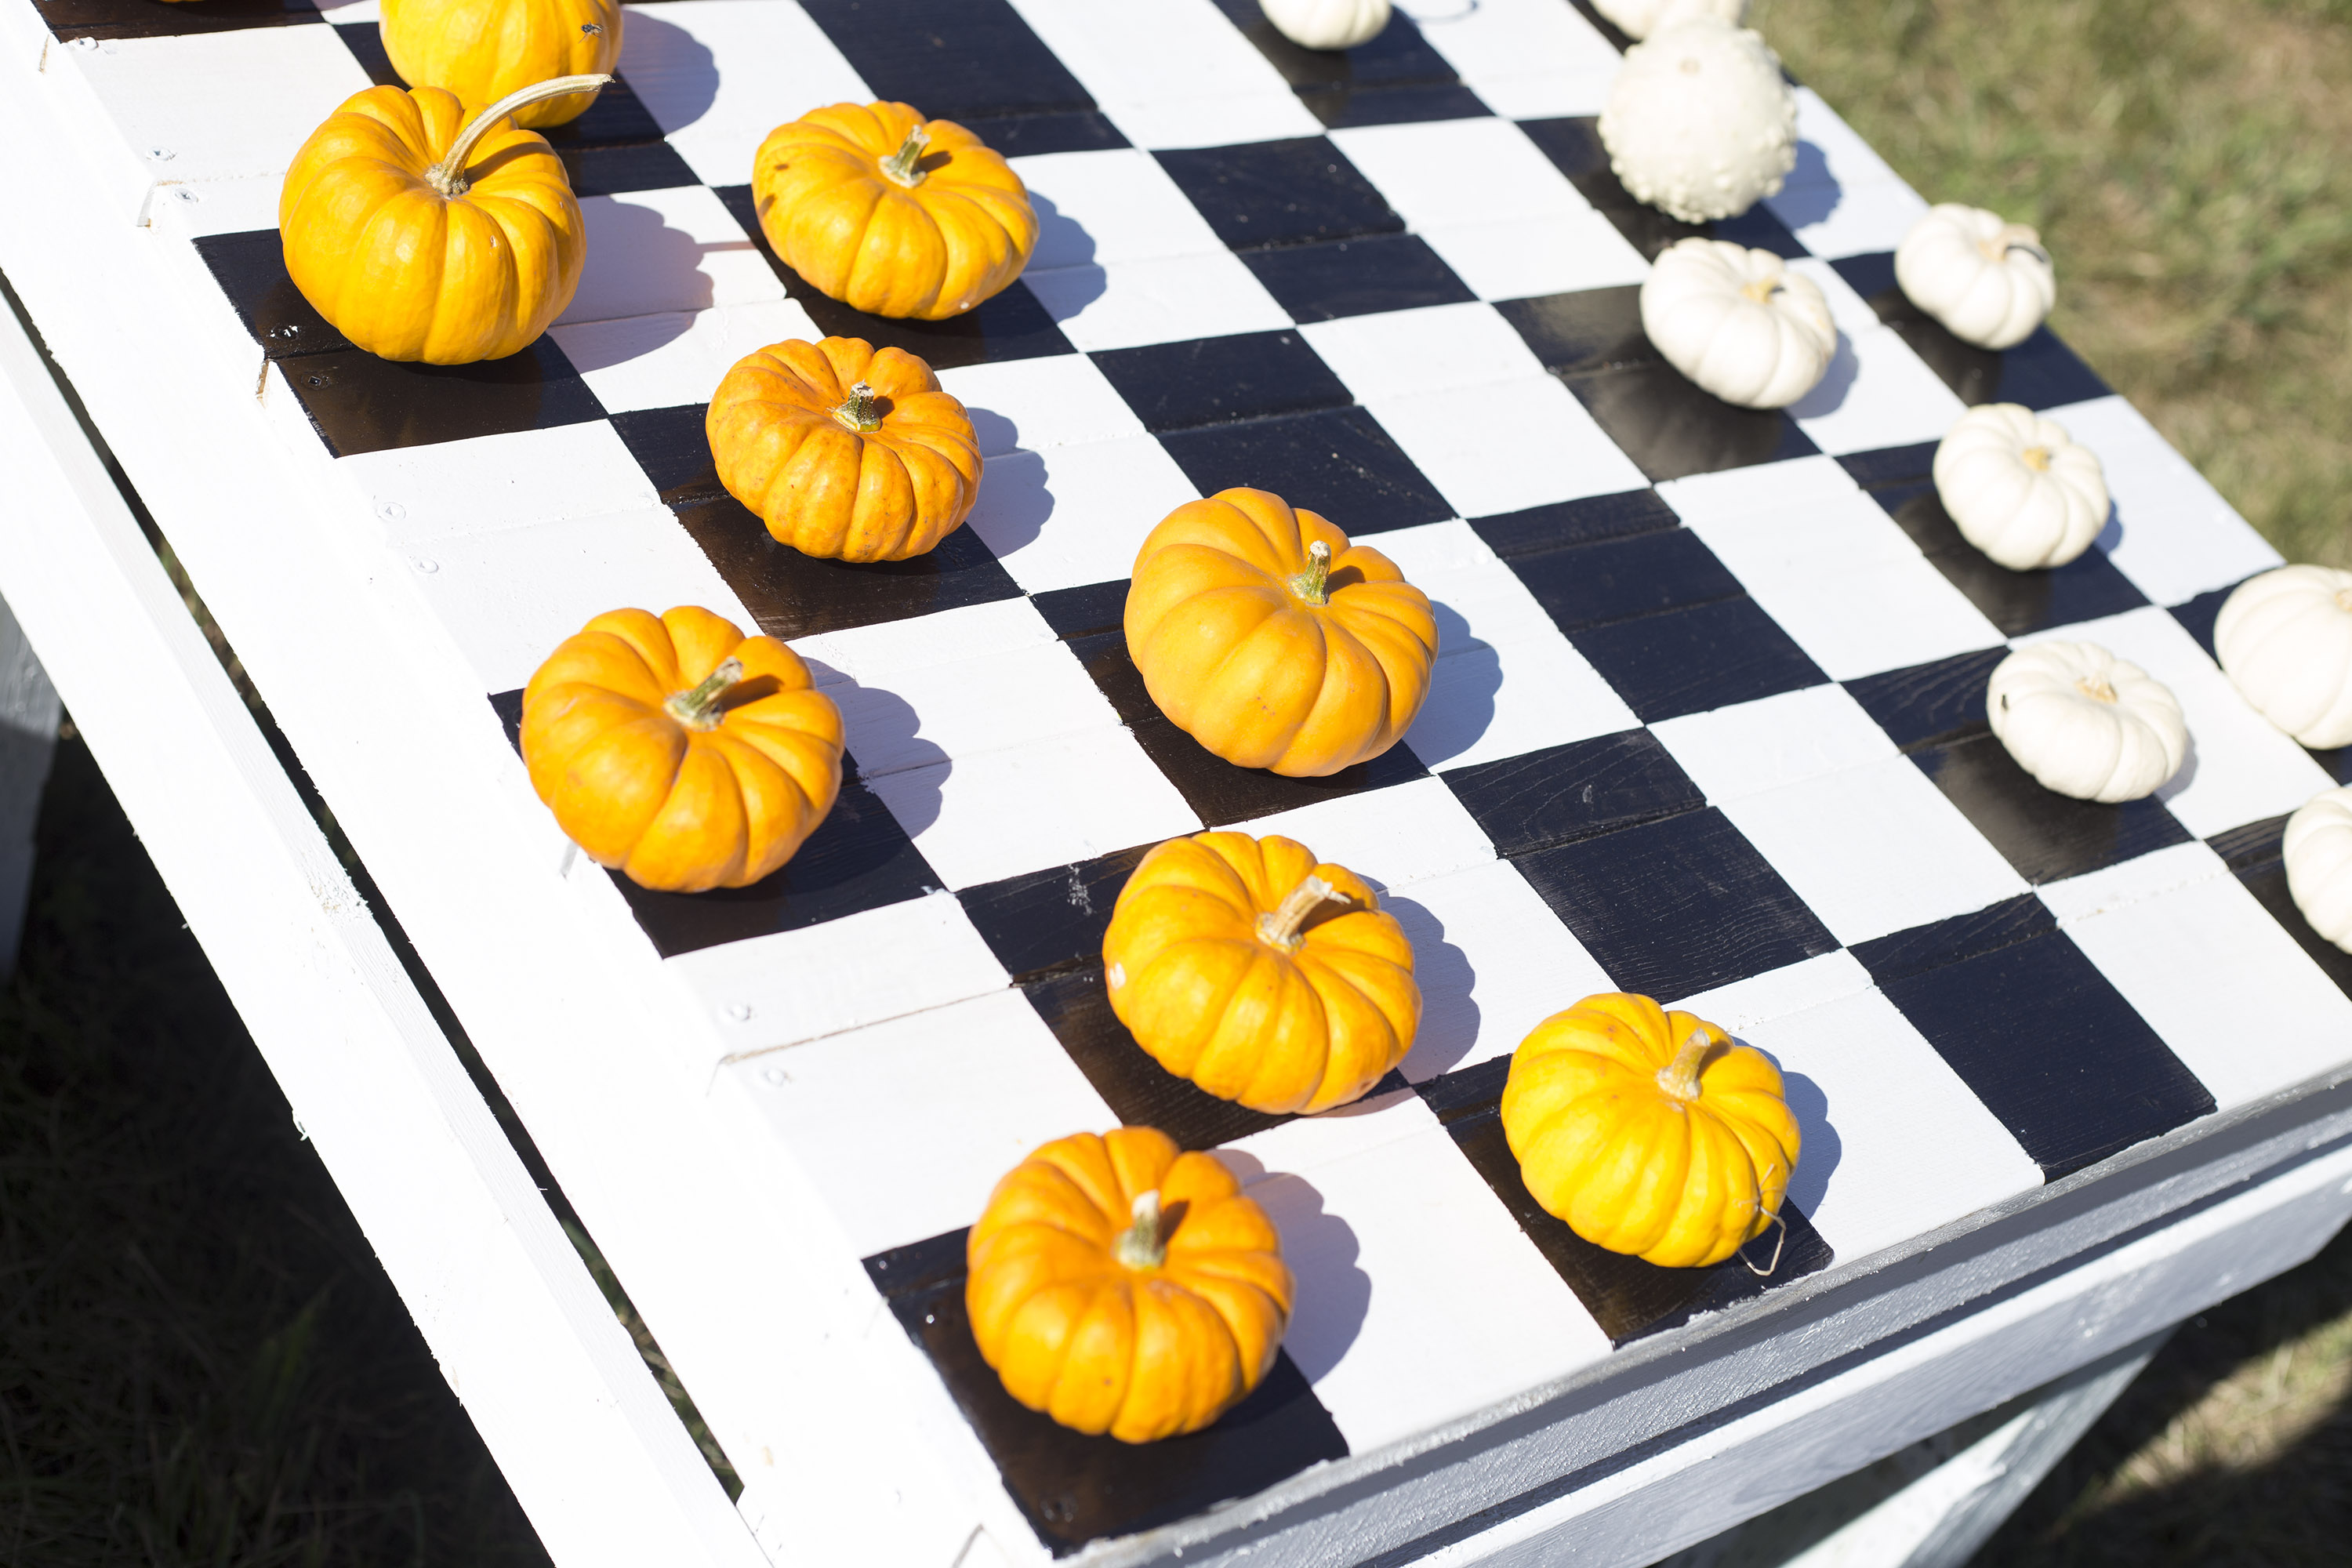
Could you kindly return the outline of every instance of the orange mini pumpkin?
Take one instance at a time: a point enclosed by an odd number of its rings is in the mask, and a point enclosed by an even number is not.
[[[1499,1110],[1505,1133],[1529,1192],[1544,1208],[1594,1245],[1665,1267],[1699,1267],[1722,1261],[1774,1223],[1801,1151],[1801,1129],[1787,1107],[1781,1076],[1769,1058],[1689,1013],[1665,1011],[1647,996],[1614,993],[1593,995],[1537,1026],[1515,1052]]]
[[[706,415],[706,431],[721,482],[740,502],[760,515],[775,539],[809,555],[861,563],[900,560],[928,552],[966,521],[975,503],[983,466],[973,426],[960,401],[944,391],[924,360],[894,347],[877,351],[862,339],[828,337],[814,344],[791,339],[757,351],[735,363],[714,394]]]
[[[559,76],[612,73],[619,62],[625,16],[619,0],[382,0],[379,35],[388,59],[408,85],[439,87],[456,94],[476,110],[521,88]],[[551,127],[573,121],[595,101],[597,89],[540,100],[514,111],[514,124],[528,129]]]
[[[1368,885],[1344,867],[1319,862],[1308,848],[1286,837],[1214,831],[1163,843],[1146,855],[1119,894],[1104,944],[1107,988],[1114,1011],[1139,1045],[1168,1070],[1223,1099],[1268,1113],[1313,1112],[1357,1100],[1406,1055],[1415,1036],[1423,1005],[1410,941]]]
[[[1274,1364],[1290,1313],[1295,1285],[1273,1224],[1223,1163],[1208,1153],[1181,1152],[1166,1133],[1132,1126],[1100,1136],[1084,1132],[1043,1145],[1000,1181],[968,1237],[967,1309],[977,1348],[1016,1401],[1080,1432],[1139,1443],[1201,1430],[1254,1389]]]
[[[1378,550],[1355,545],[1331,522],[1264,490],[1238,487],[1176,508],[1150,533],[1137,556],[1124,616],[1127,647],[1156,705],[1180,728],[1227,762],[1294,776],[1321,776],[1380,755],[1403,736],[1427,697],[1438,636],[1428,599]]]
[[[560,646],[534,675],[524,691],[520,746],[534,787],[567,835],[596,861],[650,889],[687,892],[755,883],[787,862],[832,806],[840,784],[843,728],[835,702],[812,687],[807,668],[788,646],[763,636],[744,637],[730,622],[703,608],[681,605],[657,617],[638,608],[607,612]]]
[[[778,256],[819,291],[872,315],[934,321],[961,314],[998,293],[1016,279],[1034,248],[1039,226],[1024,184],[1003,158],[965,128],[948,121],[926,121],[907,104],[881,101],[866,105],[841,103],[816,110],[770,132],[756,154],[751,188],[763,231]]]

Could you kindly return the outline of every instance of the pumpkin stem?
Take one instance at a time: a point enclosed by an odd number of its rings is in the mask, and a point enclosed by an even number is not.
[[[1303,940],[1298,930],[1310,914],[1325,901],[1346,903],[1351,900],[1321,878],[1310,875],[1288,894],[1275,910],[1259,914],[1255,931],[1260,941],[1286,952],[1296,952]]]
[[[672,695],[665,704],[665,711],[687,727],[703,731],[716,727],[721,720],[716,707],[727,691],[744,679],[744,667],[740,658],[730,657],[692,689]]]
[[[1289,585],[1296,594],[1307,604],[1320,605],[1328,603],[1327,586],[1332,552],[1328,542],[1318,540],[1310,543],[1307,552],[1309,562],[1306,570],[1289,579]]]
[[[482,110],[461,131],[442,159],[427,169],[425,178],[444,198],[463,195],[470,184],[464,176],[465,164],[477,141],[500,121],[521,107],[546,99],[595,90],[614,80],[610,75],[586,74],[556,78],[519,89]]]
[[[1657,1073],[1656,1079],[1661,1089],[1677,1100],[1688,1101],[1697,1099],[1701,1091],[1699,1078],[1701,1064],[1713,1045],[1704,1026],[1694,1029],[1671,1063]]]
[[[2052,461],[2052,454],[2048,447],[2037,445],[2024,448],[2021,455],[2022,461],[2031,468],[2038,472],[2048,471]]]
[[[905,188],[912,188],[921,184],[929,175],[918,166],[929,142],[929,132],[925,125],[918,123],[909,132],[905,141],[897,152],[879,160],[881,173],[893,183]]]
[[[1988,261],[2000,262],[2011,249],[2021,249],[2036,257],[2047,266],[2052,260],[2040,241],[2038,231],[2030,226],[2007,223],[1998,233],[1979,242],[1979,251]]]
[[[1745,297],[1759,304],[1769,303],[1772,296],[1782,289],[1785,285],[1782,277],[1775,276],[1770,278],[1753,279],[1742,286],[1740,290]]]
[[[845,428],[861,434],[877,431],[882,426],[882,417],[876,409],[873,391],[868,384],[859,382],[851,386],[849,397],[831,411],[835,420]]]
[[[1110,1247],[1115,1259],[1129,1268],[1140,1270],[1160,1268],[1166,1258],[1166,1237],[1160,1233],[1163,1216],[1160,1193],[1156,1188],[1136,1195],[1131,1205],[1132,1225],[1118,1233]]]
[[[2352,613],[2352,586],[2338,590],[2335,595],[2335,599],[2339,607]]]
[[[2094,676],[2077,680],[2077,689],[2085,695],[2104,703],[2114,704],[2119,700],[2118,696],[2112,685],[2103,678]]]

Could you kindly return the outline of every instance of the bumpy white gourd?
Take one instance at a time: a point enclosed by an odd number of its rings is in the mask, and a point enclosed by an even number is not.
[[[2214,629],[2219,661],[2248,701],[2273,723],[2305,746],[2323,750],[2352,744],[2352,573],[2316,565],[2289,565],[2257,575],[2239,586],[2223,604]]]
[[[1992,670],[1986,698],[1991,728],[2021,768],[2058,795],[2110,804],[2137,799],[2152,794],[2177,773],[2186,757],[2189,739],[2179,703],[2166,686],[2095,644],[2049,640],[2015,650]]]
[[[2342,949],[2352,952],[2352,786],[2324,791],[2290,816],[2284,833],[2282,850],[2291,896],[2317,934]]]
[[[1277,30],[1293,42],[1308,48],[1332,50],[1348,48],[1367,42],[1385,29],[1391,14],[1391,0],[1260,0],[1262,10]]]
[[[2054,268],[2034,228],[2008,223],[1992,211],[1955,204],[1939,204],[1917,219],[1895,250],[1895,275],[1904,295],[1960,339],[1986,349],[2003,350],[2022,341],[2044,321],[2055,300]]]
[[[2087,448],[2074,442],[2062,426],[2016,404],[1992,404],[1972,408],[1957,422],[1939,445],[1931,469],[1939,499],[1965,539],[1999,564],[2018,571],[2061,566],[2079,557],[2105,528],[2111,502],[2099,458]]]
[[[1786,406],[1805,395],[1822,378],[1835,351],[1836,331],[1821,289],[1810,278],[1790,271],[1779,255],[1723,241],[1687,237],[1659,255],[1640,291],[1643,330],[1666,360],[1696,384],[1729,403],[1757,409]]]
[[[1661,28],[1693,16],[1710,16],[1735,26],[1745,21],[1748,0],[1595,0],[1595,8],[1607,20],[1634,40],[1643,39]]]
[[[1779,190],[1796,161],[1796,105],[1776,56],[1758,34],[1704,16],[1674,22],[1627,50],[1597,124],[1618,179],[1633,195],[1687,222],[1733,217]]]

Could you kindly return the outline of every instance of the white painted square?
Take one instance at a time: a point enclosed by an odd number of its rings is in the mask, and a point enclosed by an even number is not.
[[[1617,49],[1571,7],[1548,0],[1484,0],[1416,21],[1423,37],[1496,114],[1517,120],[1598,114],[1622,60]]]
[[[1261,837],[1277,834],[1303,844],[1324,861],[1347,867],[1379,891],[1408,887],[1495,858],[1493,845],[1442,780],[1431,777],[1346,795],[1234,825],[1232,830]]]
[[[335,471],[357,488],[385,540],[397,548],[449,534],[478,533],[606,513],[659,508],[659,496],[609,422],[598,421],[362,454],[335,460]]]
[[[1879,154],[1810,88],[1795,89],[1800,147],[1799,163],[1789,178],[1790,185],[1826,183],[1846,189],[1873,184],[1903,185],[1903,182]]]
[[[606,321],[660,312],[698,311],[713,306],[782,300],[783,285],[740,225],[709,187],[697,186],[583,197],[580,201],[587,243],[587,258],[578,289],[558,321],[565,323]]]
[[[1034,593],[1127,578],[1145,537],[1171,510],[1200,494],[1157,440],[1147,434],[1124,438],[1014,453],[991,459],[970,524],[1025,593]]]
[[[1687,524],[1720,523],[1822,505],[1849,506],[1862,494],[1854,481],[1833,458],[1824,456],[1810,457],[1664,481],[1655,487],[1659,495]]]
[[[813,342],[824,335],[797,302],[780,297],[757,302],[551,327],[550,333],[608,413],[706,404],[737,361],[761,348],[791,339]]]
[[[278,226],[278,204],[285,182],[280,172],[173,186],[149,203],[149,224],[161,233],[190,237],[275,229]],[[205,287],[216,295],[219,289],[207,269],[201,272]]]
[[[1445,389],[1480,388],[1497,383],[1516,383],[1543,374],[1543,366],[1517,331],[1490,304],[1467,302],[1356,316],[1300,325],[1298,331],[1360,402]]]
[[[943,389],[961,401],[973,423],[983,458],[991,460],[1021,449],[1040,453],[1062,446],[1114,440],[1145,434],[1145,427],[1091,359],[1071,353],[947,369],[938,373]]]
[[[1475,294],[1486,300],[1508,300],[1642,283],[1650,265],[1605,216],[1589,210],[1487,223],[1459,222],[1433,226],[1423,237]]]
[[[1237,256],[1222,250],[1217,253],[1025,272],[1023,280],[1076,348],[1089,352],[1290,327],[1291,320]]]
[[[1278,1173],[1299,1175],[1422,1134],[1433,1120],[1412,1090],[1401,1089],[1371,1095],[1314,1115],[1297,1118],[1219,1146],[1217,1152],[1248,1188]]]
[[[2048,411],[2047,415],[2099,456],[2116,511],[2110,528],[2120,526],[2120,538],[2105,547],[2110,560],[2157,605],[2176,605],[2281,563],[2281,558],[2179,453],[2121,396],[2109,396]]]
[[[2126,864],[2038,889],[2069,936],[2211,1092],[2221,1111],[2235,1108],[2352,1061],[2352,1000],[2335,985],[2206,845],[2194,842],[2165,848]]]
[[[939,662],[870,672],[854,679],[811,658],[812,672],[842,710],[851,750],[869,784],[900,771],[967,761],[985,752],[1119,725],[1117,714],[1063,644],[1053,641],[991,650],[974,648]],[[1036,614],[1025,599],[1008,602]]]
[[[1322,128],[1263,56],[1210,0],[1163,0],[1152,8],[1146,32],[1130,10],[1095,0],[1013,0],[1014,7],[1132,142],[1143,148],[1201,147],[1320,134]]]
[[[1724,813],[1839,941],[1848,945],[1981,908],[2028,890],[2011,865],[1907,758],[1896,756],[1735,799],[1722,806]]]
[[[1807,278],[1820,289],[1836,327],[1843,333],[1856,338],[1885,326],[1875,310],[1859,295],[1832,263],[1818,257],[1789,258],[1786,264],[1789,271]]]
[[[681,604],[702,605],[748,631],[757,623],[671,512],[659,508],[482,532],[445,536],[394,553],[389,563],[413,582],[478,673],[488,692],[520,688],[555,647],[597,615],[621,607],[641,607],[656,614]]]
[[[1843,950],[1810,958],[1697,994],[1664,1001],[1664,1006],[1692,1013],[1737,1036],[1773,1020],[1820,1006],[1869,989],[1874,984],[1867,970],[1852,953]]]
[[[1832,682],[1654,723],[1650,731],[1712,803],[1719,805],[1828,773],[1897,757],[1899,753],[1886,733],[1843,688]]]
[[[664,968],[688,991],[731,1058],[768,1051],[982,995],[1005,986],[1008,977],[954,897],[940,891],[807,927],[704,948],[667,960]]]
[[[698,177],[714,186],[749,184],[756,151],[770,131],[820,107],[837,102],[870,103],[876,96],[814,21],[792,0],[670,0],[664,4],[628,7],[619,72]]]
[[[1568,500],[1640,489],[1647,480],[1561,382],[1547,374],[1516,381],[1479,388],[1475,412],[1465,409],[1465,395],[1458,388],[1393,395],[1369,401],[1365,406],[1461,517],[1489,516]]]
[[[793,638],[792,646],[809,664],[820,688],[840,683],[887,684],[906,673],[1021,650],[1051,647],[1055,636],[1034,605],[1023,599],[1009,599]]]
[[[1766,201],[1766,205],[1814,256],[1832,258],[1894,251],[1929,205],[1908,187],[1896,182],[1842,187],[1831,184],[1793,185]]]
[[[1424,1007],[1421,1027],[1401,1070],[1415,1084],[1512,1053],[1537,1024],[1591,994],[1617,990],[1613,982],[1509,861],[1491,860],[1416,884],[1384,900],[1412,942]]]
[[[1841,331],[1837,351],[1821,384],[1788,410],[1804,432],[1824,453],[1838,455],[1940,440],[1966,411],[1966,405],[1894,331],[1880,325],[1853,335]]]
[[[1415,231],[1444,224],[1487,224],[1499,211],[1528,216],[1588,213],[1591,207],[1546,154],[1511,121],[1496,117],[1339,129],[1329,138]]]
[[[1205,219],[1151,154],[1139,147],[1042,154],[1010,160],[1029,191],[1040,220],[1040,236],[1027,269],[1035,273],[1071,267],[1222,252],[1225,247]]]
[[[2168,687],[2179,702],[2191,741],[2190,755],[2179,773],[2156,794],[2189,831],[2203,839],[2239,826],[2293,811],[2335,782],[2303,748],[2256,712],[2187,631],[2168,611],[2147,605],[2124,614],[2019,637],[2020,645],[2055,638],[2090,641],[2138,666]]]
[[[1275,1220],[1300,1286],[1285,1346],[1356,1452],[1395,1442],[1498,1403],[1525,1389],[1606,1358],[1609,1340],[1425,1109],[1411,1102],[1382,1113],[1427,1121],[1416,1135],[1294,1175],[1283,1169],[1280,1128],[1256,1141],[1269,1174],[1248,1189]]]
[[[1046,1142],[1082,1131],[1103,1131],[1119,1123],[1019,992],[1008,990],[745,1060],[727,1072],[823,1196],[856,1255],[866,1256],[971,1224],[1002,1175]],[[877,1118],[887,1110],[892,1135],[876,1136]]]
[[[1736,1030],[1738,1037],[1775,1058],[1801,1130],[1801,1151],[1788,1194],[1846,1265],[2042,1184],[2042,1171],[1884,993],[1865,986],[1836,1000]]]

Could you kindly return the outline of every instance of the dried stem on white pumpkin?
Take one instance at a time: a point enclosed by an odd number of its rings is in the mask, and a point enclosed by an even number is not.
[[[723,717],[717,710],[727,692],[744,679],[744,666],[740,658],[730,656],[693,689],[672,695],[664,705],[667,714],[689,728],[704,731],[716,727]]]
[[[1258,940],[1286,952],[1295,952],[1303,941],[1299,929],[1313,911],[1326,901],[1347,903],[1351,900],[1321,878],[1309,875],[1289,893],[1274,911],[1260,913],[1255,928]]]
[[[1111,1246],[1112,1256],[1122,1265],[1132,1269],[1158,1268],[1166,1262],[1166,1238],[1162,1233],[1163,1210],[1160,1193],[1155,1189],[1136,1195],[1131,1205],[1131,1224],[1116,1235]]]
[[[1288,579],[1290,587],[1303,601],[1319,606],[1328,603],[1328,580],[1332,554],[1329,543],[1318,540],[1310,543],[1307,550],[1309,559],[1307,570]]]
[[[902,187],[912,188],[921,184],[929,175],[919,166],[929,144],[929,133],[925,125],[919,123],[912,128],[898,151],[879,160],[880,171],[891,182]]]
[[[2093,676],[2080,679],[2076,683],[2077,689],[2094,700],[2105,704],[2116,704],[2119,700],[2118,694],[2108,681],[2101,677]]]
[[[496,124],[520,108],[548,99],[596,90],[614,79],[609,75],[587,74],[556,78],[519,89],[481,110],[458,134],[445,155],[426,171],[425,178],[440,195],[452,198],[464,195],[470,186],[464,174],[465,165],[476,142]]]
[[[2038,231],[2030,226],[2006,223],[1998,233],[1979,242],[1979,250],[1988,261],[2000,262],[2011,249],[2022,249],[2034,256],[2045,265],[2052,265],[2051,258],[2040,241]]]
[[[1657,1072],[1656,1080],[1663,1090],[1679,1100],[1689,1101],[1698,1098],[1701,1091],[1699,1078],[1701,1066],[1713,1043],[1705,1027],[1695,1028],[1680,1048],[1673,1061]]]
[[[862,434],[879,430],[884,420],[876,409],[873,390],[868,384],[859,382],[851,386],[849,397],[832,410],[833,418],[845,428]]]

